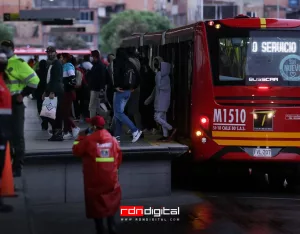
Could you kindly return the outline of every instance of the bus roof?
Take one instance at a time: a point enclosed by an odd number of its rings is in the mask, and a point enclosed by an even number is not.
[[[195,28],[201,24],[206,23],[212,22],[212,25],[219,24],[229,27],[244,28],[293,28],[300,27],[300,20],[292,19],[283,19],[263,18],[251,17],[244,15],[239,15],[233,18],[232,18],[199,22],[177,28],[167,30],[167,31],[156,32],[143,34],[136,34],[129,37],[123,39],[122,46],[125,47],[139,47],[145,45],[162,45],[166,43],[175,43],[183,41],[193,40],[194,36]]]
[[[250,17],[243,15],[239,15],[233,18],[232,18],[217,20],[214,21],[229,27],[252,28],[295,28],[300,26],[300,20],[292,19],[284,19],[264,18],[257,18],[259,17],[251,18]]]
[[[190,24],[192,25],[188,25],[181,27],[177,28],[168,30],[166,33],[165,38],[165,43],[172,43],[182,41],[193,40],[195,27],[198,24]]]
[[[15,48],[14,54],[15,53],[17,55],[46,55],[45,49],[35,48]],[[91,53],[91,51],[89,50],[57,50],[57,53],[68,53],[74,55],[86,55]]]
[[[143,41],[143,45],[161,45],[162,41],[162,38],[163,32],[154,32],[152,33],[148,33],[144,35]]]
[[[123,39],[121,45],[123,47],[139,47],[141,42],[141,37],[144,35],[142,34],[134,34],[130,36]]]

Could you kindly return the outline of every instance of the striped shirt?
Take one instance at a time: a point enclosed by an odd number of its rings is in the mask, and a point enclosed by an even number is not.
[[[73,64],[69,63],[65,63],[63,66],[63,76],[64,78],[72,76],[75,76],[75,66],[74,68]]]

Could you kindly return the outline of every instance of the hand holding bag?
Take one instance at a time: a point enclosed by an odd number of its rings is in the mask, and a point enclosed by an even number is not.
[[[42,108],[40,115],[42,117],[46,117],[55,120],[56,118],[57,102],[57,97],[55,97],[52,99],[48,98],[50,97],[45,97],[45,100],[43,101]]]

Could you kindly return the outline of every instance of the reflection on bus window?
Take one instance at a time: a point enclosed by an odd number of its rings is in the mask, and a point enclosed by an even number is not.
[[[245,79],[246,72],[247,50],[249,43],[249,38],[220,38],[219,41],[219,81],[240,81]]]

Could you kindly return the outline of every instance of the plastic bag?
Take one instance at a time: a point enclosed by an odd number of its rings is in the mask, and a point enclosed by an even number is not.
[[[55,99],[50,99],[49,97],[45,97],[45,100],[43,101],[42,108],[40,115],[40,116],[49,118],[55,120],[56,118],[57,101],[57,97],[53,98]]]

